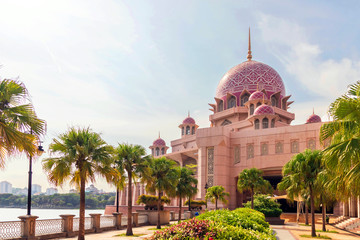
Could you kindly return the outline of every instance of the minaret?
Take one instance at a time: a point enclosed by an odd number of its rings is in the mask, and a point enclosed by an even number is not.
[[[251,52],[252,54],[251,50],[251,46],[250,31],[250,26],[249,28],[249,32],[248,47],[248,53],[247,57],[248,61],[251,61],[252,57]]]

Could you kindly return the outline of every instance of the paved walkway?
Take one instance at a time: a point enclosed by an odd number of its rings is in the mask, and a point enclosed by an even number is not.
[[[87,234],[85,238],[88,240],[137,240],[146,238],[151,236],[155,230],[156,226],[144,226],[140,227],[133,228],[133,234],[142,234],[141,236],[135,237],[127,237],[117,236],[117,235],[126,233],[126,229],[113,231],[109,231],[101,233],[93,234]],[[271,225],[274,231],[277,235],[277,240],[304,240],[315,239],[313,238],[304,238],[299,235],[310,235],[311,230],[311,226],[305,226],[299,225],[295,223],[287,223],[284,225]],[[337,231],[337,233],[331,233],[317,232],[317,234],[324,235],[331,237],[332,240],[359,240],[360,236],[341,230],[327,224],[327,230]],[[63,238],[60,240],[77,240],[77,236],[73,238]],[[321,229],[321,225],[316,224],[316,229]]]

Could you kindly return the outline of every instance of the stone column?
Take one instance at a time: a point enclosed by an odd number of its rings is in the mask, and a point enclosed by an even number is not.
[[[357,198],[357,218],[360,218],[360,198],[358,195]]]
[[[35,237],[35,229],[36,219],[39,217],[37,216],[30,215],[27,215],[23,216],[19,216],[18,218],[21,220],[22,224],[22,228],[21,239],[32,240],[37,239],[39,238]]]
[[[132,215],[133,219],[133,223],[135,227],[139,226],[138,219],[139,213],[137,212],[133,212]]]
[[[101,228],[100,227],[100,216],[103,214],[88,214],[90,215],[92,219],[92,223],[93,229],[94,229],[96,233],[102,232]]]
[[[172,221],[176,220],[175,217],[175,212],[174,211],[170,211],[170,220]]]
[[[350,217],[356,217],[357,215],[357,198],[355,197],[350,197],[349,202],[350,200],[350,209],[349,213]]]
[[[63,232],[66,232],[66,237],[71,237],[75,236],[75,234],[73,230],[73,219],[75,215],[68,214],[60,215],[60,216],[63,220]]]
[[[121,223],[122,213],[119,213],[115,212],[113,213],[112,213],[115,218],[115,226],[117,229],[121,229]]]

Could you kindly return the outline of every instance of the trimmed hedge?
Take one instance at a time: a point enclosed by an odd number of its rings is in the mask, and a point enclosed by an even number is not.
[[[266,217],[278,217],[281,215],[282,211],[280,208],[280,204],[275,201],[275,200],[270,198],[268,195],[258,194],[254,196],[254,209],[258,211],[263,213],[265,216]],[[248,202],[244,204],[244,207],[249,208],[251,208],[251,203],[249,200]]]

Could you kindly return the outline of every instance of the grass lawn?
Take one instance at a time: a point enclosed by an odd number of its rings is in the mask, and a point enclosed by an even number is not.
[[[300,237],[308,238],[323,239],[331,239],[331,238],[325,235],[319,235],[321,234],[318,235],[315,237],[310,236],[312,235],[300,235]]]

